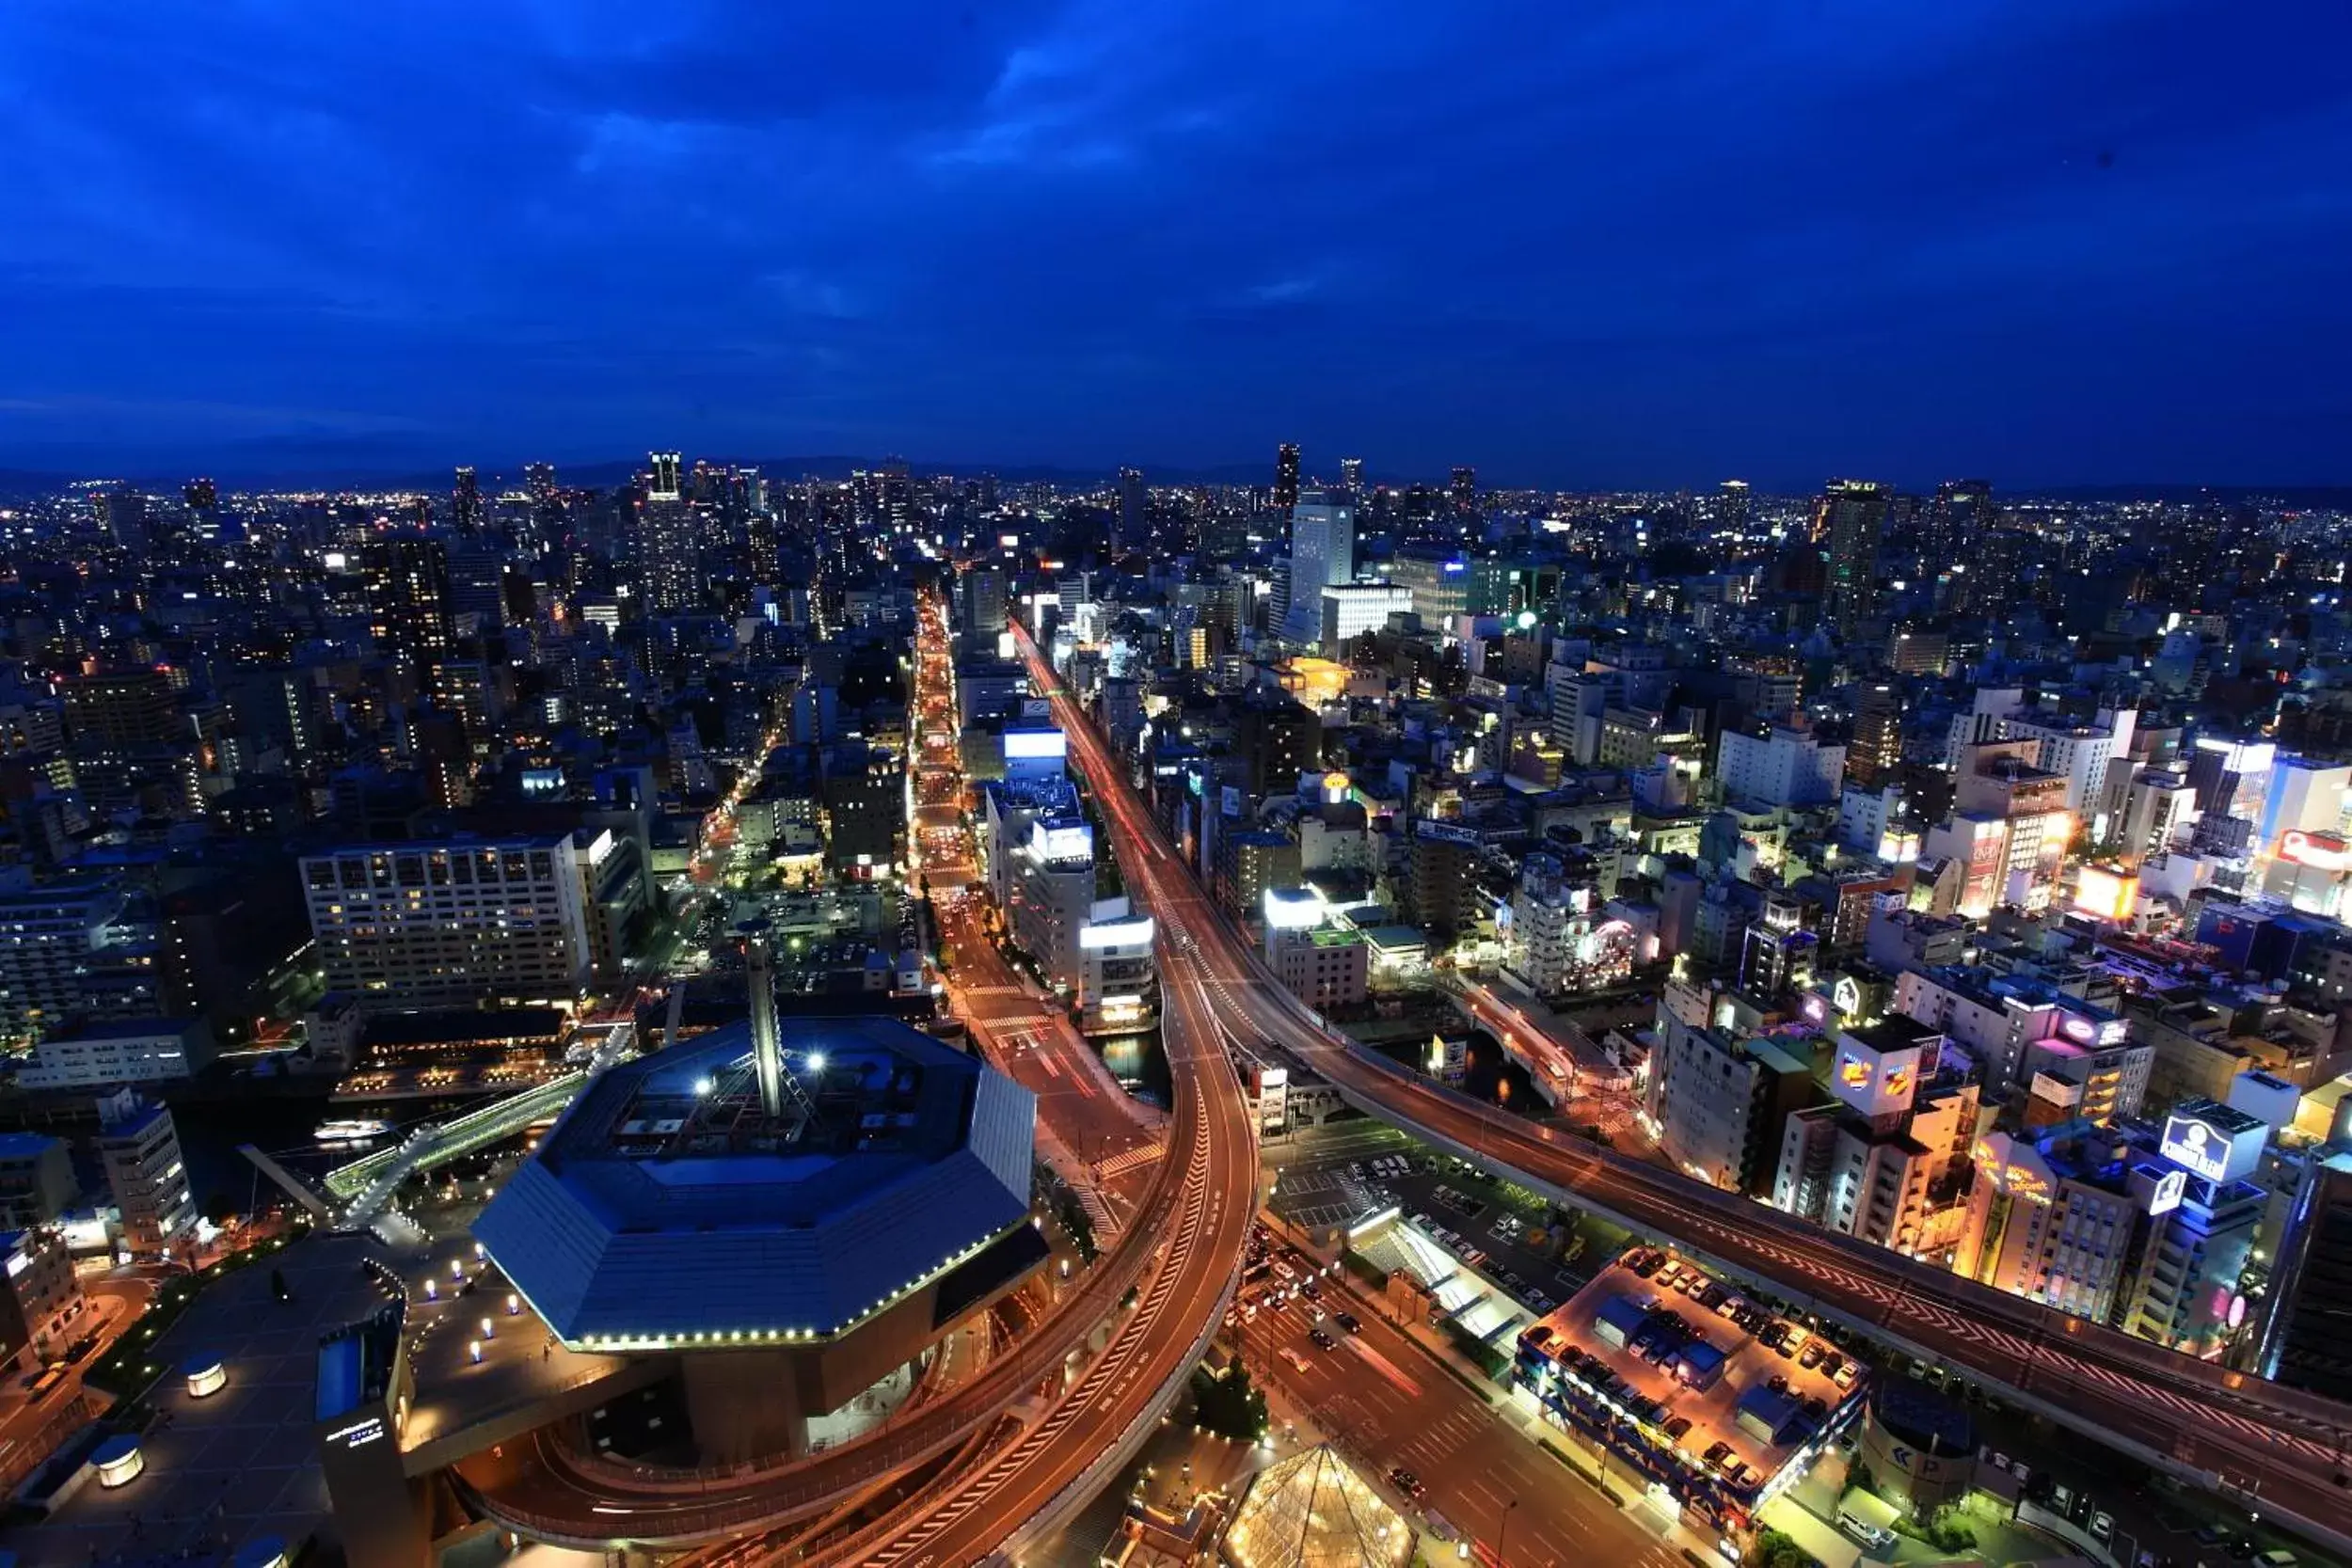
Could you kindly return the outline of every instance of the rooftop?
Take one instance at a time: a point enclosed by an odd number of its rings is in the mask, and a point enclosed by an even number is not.
[[[1637,1249],[1598,1273],[1577,1295],[1527,1329],[1520,1338],[1523,1363],[1532,1354],[1583,1397],[1625,1412],[1653,1456],[1692,1478],[1712,1476],[1729,1483],[1738,1464],[1754,1473],[1731,1489],[1753,1498],[1859,1395],[1865,1380],[1857,1371],[1841,1389],[1822,1358],[1804,1366],[1807,1331],[1750,1302],[1689,1264],[1669,1259],[1645,1276],[1633,1266],[1647,1249]],[[1668,1422],[1688,1422],[1680,1436],[1668,1435]],[[1724,1452],[1714,1462],[1706,1457],[1720,1443]]]
[[[475,1235],[565,1343],[628,1348],[725,1338],[803,1339],[844,1332],[919,1283],[973,1254],[1027,1218],[1035,1097],[981,1063],[894,1019],[835,1016],[781,1019],[781,1050],[798,1087],[776,1118],[764,1116],[754,1078],[749,1022],[720,1028],[683,1046],[609,1069],[581,1095],[476,1223]]]

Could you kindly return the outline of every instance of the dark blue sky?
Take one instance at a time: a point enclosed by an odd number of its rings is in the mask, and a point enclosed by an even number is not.
[[[0,30],[0,464],[219,468],[589,460],[665,445],[736,456],[901,451],[916,460],[1184,465],[1257,462],[1292,437],[1323,473],[1350,452],[1389,475],[1472,462],[1496,480],[1592,484],[1988,473],[1999,483],[2352,483],[2352,11],[2336,0],[2242,3],[1615,0],[520,0],[376,4],[13,0]]]

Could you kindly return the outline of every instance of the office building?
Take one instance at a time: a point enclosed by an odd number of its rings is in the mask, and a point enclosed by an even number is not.
[[[370,1009],[474,1006],[498,1002],[571,1003],[589,980],[593,959],[579,849],[569,833],[358,846],[302,858],[301,868],[317,958],[330,990],[353,992]]]
[[[98,1101],[101,1123],[95,1148],[119,1217],[120,1247],[141,1260],[161,1259],[192,1242],[197,1214],[174,1122],[167,1107],[142,1100],[128,1088]]]
[[[1477,491],[1475,470],[1471,466],[1456,466],[1452,469],[1448,494],[1450,502],[1456,515],[1466,517],[1475,515],[1477,504]]]
[[[866,879],[895,873],[904,856],[906,810],[905,759],[896,752],[853,738],[827,748],[822,754],[821,798],[825,812],[826,861],[836,872]]]
[[[1153,950],[1155,925],[1151,916],[1136,914],[1124,895],[1093,901],[1087,923],[1078,933],[1078,981],[1076,989],[1082,1032],[1091,1035],[1136,1032],[1153,1027],[1158,1019],[1158,986]]]
[[[1083,983],[1081,938],[1093,917],[1097,890],[1093,831],[1080,815],[1046,815],[1036,817],[1028,826],[1026,839],[1012,851],[1008,925],[1015,943],[1035,959],[1047,981],[1072,992]]]
[[[1322,923],[1320,902],[1316,900],[1311,925],[1279,913],[1288,907],[1276,888],[1261,903],[1266,913],[1265,950],[1267,963],[1281,985],[1309,1006],[1322,1012],[1361,1005],[1368,998],[1371,955],[1363,935],[1356,929]]]
[[[78,1191],[70,1152],[62,1140],[40,1132],[20,1132],[0,1133],[0,1231],[17,1231],[56,1223],[72,1202]]]
[[[1391,615],[1411,611],[1413,604],[1411,590],[1386,584],[1343,584],[1324,587],[1321,591],[1318,640],[1324,657],[1334,659],[1348,658],[1353,643],[1363,634],[1386,629]]]
[[[1323,589],[1353,582],[1355,531],[1353,506],[1312,491],[1290,507],[1289,596],[1281,629],[1288,641],[1314,641],[1322,635]]]
[[[1784,806],[1820,804],[1836,800],[1848,752],[1844,746],[1825,742],[1810,731],[1776,724],[1761,736],[1739,730],[1725,731],[1720,741],[1718,771],[1727,801]]]

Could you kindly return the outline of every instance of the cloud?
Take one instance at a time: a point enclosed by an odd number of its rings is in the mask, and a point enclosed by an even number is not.
[[[0,11],[0,199],[20,220],[0,250],[0,398],[70,409],[107,441],[184,449],[230,428],[203,409],[323,410],[506,453],[741,442],[850,437],[915,454],[1222,463],[1296,437],[1314,454],[1359,450],[1388,472],[1470,460],[1493,474],[1567,482],[1700,481],[1733,467],[2059,479],[2345,477],[2327,363],[2352,319],[2329,263],[2352,240],[2352,88],[2339,70],[2352,20],[2321,8],[2258,9],[2221,30],[2186,0],[1748,4],[1408,5],[1390,0],[873,0],[852,7],[525,0],[331,12],[276,0],[111,11],[30,0]]]

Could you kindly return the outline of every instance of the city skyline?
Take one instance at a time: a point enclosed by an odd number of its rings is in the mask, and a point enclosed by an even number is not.
[[[1607,488],[1696,486],[1736,472],[1779,487],[1848,472],[1915,483],[1980,472],[2000,486],[2345,483],[2323,351],[2348,325],[2328,272],[2349,221],[2325,191],[2348,142],[2341,17],[2278,17],[2217,37],[2184,7],[2122,3],[2058,15],[1984,5],[1895,20],[1828,13],[1519,20],[1058,6],[954,13],[914,4],[850,24],[713,8],[652,24],[613,15],[314,23],[271,13],[112,23],[36,8],[0,22],[0,70],[28,156],[0,181],[24,225],[0,286],[17,350],[0,388],[0,466],[49,471],[404,471],[490,448],[574,462],[631,451],[641,430],[706,451],[907,451],[929,463],[1199,467],[1256,462],[1267,436],[1416,474],[1472,462],[1496,483]]]

